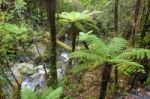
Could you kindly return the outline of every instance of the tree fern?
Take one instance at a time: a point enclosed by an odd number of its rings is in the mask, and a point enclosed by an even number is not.
[[[125,73],[126,74],[130,75],[132,73],[138,71],[144,72],[143,66],[136,62],[133,61],[136,59],[141,59],[145,57],[150,58],[150,50],[146,49],[131,48],[127,48],[127,42],[125,39],[118,37],[116,37],[112,39],[105,43],[105,42],[100,39],[95,35],[91,34],[91,31],[87,33],[81,32],[79,38],[79,39],[81,42],[83,41],[87,43],[89,49],[84,49],[77,51],[73,52],[68,56],[71,58],[77,58],[79,61],[77,68],[76,66],[77,71],[80,71],[84,69],[90,68],[93,66],[100,65],[104,63],[105,62],[111,62],[113,65],[118,66],[120,71]],[[80,62],[81,61],[83,62]]]
[[[68,24],[73,25],[78,29],[84,31],[85,31],[84,25],[87,25],[98,31],[99,31],[99,28],[97,26],[95,21],[93,21],[93,15],[95,14],[102,13],[99,11],[95,11],[91,12],[88,10],[86,10],[82,12],[69,12],[71,13],[66,12],[62,12],[62,13],[58,15],[59,19],[59,22],[62,24]]]

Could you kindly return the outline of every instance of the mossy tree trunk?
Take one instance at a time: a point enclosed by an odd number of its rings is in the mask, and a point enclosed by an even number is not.
[[[148,19],[150,15],[150,0],[147,1],[147,7],[148,5],[147,9],[143,9],[146,10],[144,12],[146,13],[143,13],[143,18],[144,16],[143,22],[144,20],[143,24],[144,22],[143,27],[143,28],[141,32],[141,45],[140,43],[141,47],[145,47],[145,43],[144,45],[145,41],[144,43],[144,38],[146,35],[147,29],[148,31],[148,25],[147,27],[148,23],[149,19]]]
[[[55,21],[56,7],[56,0],[47,0],[47,11],[48,19],[50,26],[50,32],[51,40],[50,38],[51,48],[51,54],[50,52],[51,56],[50,55],[51,62],[51,66],[49,67],[50,71],[50,76],[49,74],[50,80],[49,78],[50,82],[49,80],[47,84],[49,86],[55,85],[56,87],[58,82],[57,81],[57,75],[56,60],[56,25],[55,27],[56,23]]]

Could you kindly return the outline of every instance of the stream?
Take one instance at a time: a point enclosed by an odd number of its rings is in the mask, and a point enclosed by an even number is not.
[[[23,88],[28,87],[30,89],[34,91],[40,88],[46,87],[45,86],[45,73],[44,66],[42,65],[36,66],[35,67],[33,63],[17,63],[11,68],[17,79],[22,79],[22,83],[21,86]],[[61,56],[58,56],[57,61],[57,75],[58,79],[62,79],[65,74],[65,66],[67,65],[68,57],[68,56],[67,52],[63,52],[59,55]],[[46,71],[49,72],[47,68],[46,67]],[[20,78],[20,74],[23,74],[21,76]],[[20,72],[21,70],[21,73]]]

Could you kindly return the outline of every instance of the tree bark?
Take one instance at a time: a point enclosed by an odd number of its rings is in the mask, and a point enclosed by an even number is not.
[[[134,13],[134,17],[132,27],[132,33],[130,39],[130,40],[133,46],[135,42],[135,35],[137,23],[139,12],[141,4],[141,0],[136,0],[135,8]]]
[[[113,66],[109,63],[104,63],[103,66],[102,72],[102,76],[101,81],[102,79],[101,84],[101,86],[99,99],[105,99],[107,88],[111,75],[112,67]]]
[[[146,47],[144,45],[145,41],[144,43],[144,37],[146,36],[146,32],[148,29],[147,24],[148,26],[148,19],[149,21],[148,17],[150,16],[150,0],[148,0],[147,3],[148,8],[146,10],[146,16],[142,16],[146,18],[144,18],[144,23],[143,28],[141,32],[141,45],[140,43],[141,47]]]
[[[51,59],[50,57],[51,61],[51,66],[49,67],[50,71],[50,80],[48,84],[47,83],[48,86],[52,85],[56,85],[56,87],[58,82],[57,81],[57,74],[56,59],[56,53],[57,55],[56,50],[56,24],[55,20],[56,8],[56,0],[48,0],[47,5],[47,9],[48,19],[50,26],[50,31],[51,41],[50,39],[51,47]]]
[[[118,4],[119,0],[115,0],[115,8],[114,17],[115,31],[115,36],[117,36],[118,32]],[[117,91],[118,87],[118,67],[116,65],[115,70],[115,78],[114,76],[115,80],[115,88]]]
[[[115,36],[117,36],[118,32],[118,4],[119,0],[115,0],[115,6],[114,17],[115,29]]]
[[[72,23],[71,32],[72,46],[72,52],[74,52],[76,48],[76,39],[77,35],[76,30],[74,24],[75,23]],[[71,67],[73,59],[70,59],[69,61],[69,65],[67,66],[67,70],[65,71],[69,71]]]

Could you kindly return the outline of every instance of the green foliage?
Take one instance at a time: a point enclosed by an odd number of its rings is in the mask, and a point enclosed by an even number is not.
[[[4,15],[2,11],[0,9],[0,23],[4,21]]]
[[[1,46],[0,52],[3,51],[10,51],[10,49],[16,49],[16,47],[15,47],[18,43],[18,46],[20,42],[25,43],[23,42],[27,42],[28,38],[27,28],[23,26],[19,27],[14,24],[8,24],[4,23],[6,24],[0,24],[0,30],[1,34],[0,36],[2,39],[0,41],[0,48]]]
[[[126,40],[119,37],[115,37],[111,39],[108,43],[109,50],[110,48],[111,50],[111,55],[116,56],[114,55],[120,53],[126,48],[127,42]],[[115,46],[114,47],[114,45],[115,45]]]
[[[96,25],[96,23],[93,19],[93,16],[99,13],[102,13],[99,11],[94,11],[92,12],[88,10],[86,10],[80,13],[81,12],[73,12],[67,13],[69,12],[63,12],[60,14],[59,15],[59,19],[60,17],[59,22],[62,24],[70,24],[72,27],[72,25],[78,29],[82,31],[86,31],[87,32],[85,28],[85,26],[87,26],[91,27],[97,31],[99,31],[99,29]]]
[[[22,89],[21,95],[22,99],[60,99],[60,97],[62,93],[63,90],[62,87],[60,87],[54,90],[51,89],[53,88],[49,88],[45,90],[44,91],[41,96],[35,95],[37,94],[33,91],[27,88]]]
[[[143,59],[145,57],[148,59],[150,59],[150,50],[149,49],[135,48],[131,48],[133,49],[129,49],[127,50],[123,53],[118,56],[118,58],[131,59],[131,60],[138,59]]]
[[[148,86],[150,83],[150,76],[149,74],[148,78],[144,83],[145,86]]]
[[[23,88],[25,89],[22,89],[21,95],[21,99],[38,99],[38,97],[37,97],[35,92],[27,88]]]
[[[62,92],[62,87],[58,88],[50,93],[45,99],[59,99],[60,96]]]
[[[138,59],[142,59],[145,57],[150,58],[150,50],[146,49],[131,48],[127,48],[127,42],[125,39],[118,37],[114,37],[114,38],[110,40],[105,42],[100,39],[96,36],[92,34],[90,33],[92,32],[86,33],[81,32],[79,40],[82,41],[86,42],[88,46],[88,49],[84,49],[77,51],[73,52],[69,55],[71,59],[72,58],[75,58],[79,60],[79,63],[77,67],[76,72],[78,72],[84,69],[87,69],[98,66],[104,63],[105,62],[109,62],[115,66],[118,66],[120,71],[123,72],[128,75],[132,74],[134,72],[139,71],[144,72],[143,67],[143,66],[136,62],[133,62]],[[132,58],[134,57],[135,59]]]
[[[62,20],[59,21],[74,23],[73,22],[84,20],[88,21],[92,21],[92,15],[97,13],[101,13],[98,11],[91,12],[88,10],[86,10],[80,13],[81,12],[73,12],[67,13],[69,12],[61,12],[63,13],[59,14],[59,16]]]

